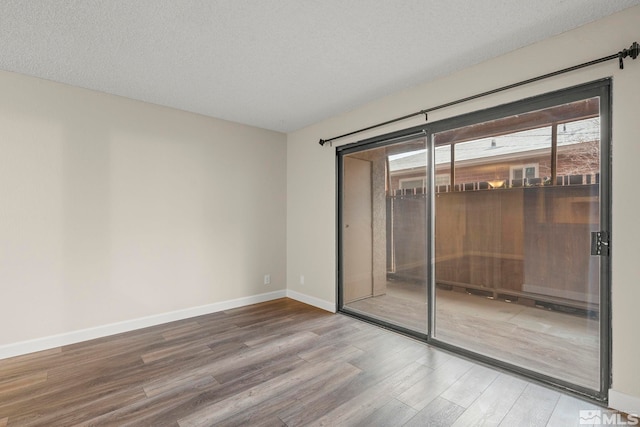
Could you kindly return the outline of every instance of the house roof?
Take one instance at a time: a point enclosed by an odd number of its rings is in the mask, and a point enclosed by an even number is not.
[[[489,138],[483,138],[455,144],[455,154],[456,162],[471,162],[475,160],[485,160],[493,158],[500,158],[542,150],[551,150],[551,126],[538,128]],[[565,147],[580,143],[598,140],[600,136],[600,118],[591,118],[567,123],[559,126],[558,135],[558,147]],[[391,172],[420,168],[424,168],[427,163],[426,150],[419,150],[408,153],[389,156],[389,167]],[[435,148],[435,164],[442,164],[450,162],[450,151],[447,145],[441,149]]]

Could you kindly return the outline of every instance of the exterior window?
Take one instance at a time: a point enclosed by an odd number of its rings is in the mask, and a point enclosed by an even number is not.
[[[421,178],[407,178],[405,179],[400,179],[399,182],[400,189],[408,189],[421,188],[425,187],[425,180]]]
[[[538,164],[530,164],[526,165],[511,166],[510,171],[511,169],[511,180],[520,180],[524,178],[529,179],[538,178],[539,173],[538,171],[539,169]]]
[[[449,185],[450,183],[450,174],[446,173],[448,174],[437,174],[435,178],[435,184],[436,186],[443,185]]]

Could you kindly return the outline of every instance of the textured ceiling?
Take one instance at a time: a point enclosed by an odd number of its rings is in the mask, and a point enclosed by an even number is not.
[[[0,0],[0,69],[25,74],[278,131],[290,132],[399,90],[427,81],[573,28],[631,6],[640,4],[640,0],[197,0]]]

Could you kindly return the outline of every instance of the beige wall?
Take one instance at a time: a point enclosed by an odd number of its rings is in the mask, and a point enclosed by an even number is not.
[[[286,136],[282,134],[0,71],[0,346],[34,339],[286,289]],[[271,285],[263,285],[264,274],[271,274]]]
[[[336,298],[336,241],[335,237],[336,193],[335,147],[320,147],[317,141],[422,109],[612,54],[640,39],[640,6],[621,13],[429,83],[398,93],[288,135],[287,162],[288,214],[287,229],[287,280],[289,290],[306,294],[325,301],[334,302]],[[637,263],[640,258],[640,230],[636,218],[640,205],[640,197],[637,191],[637,172],[640,155],[640,121],[637,116],[640,109],[640,60],[626,60],[624,70],[619,70],[617,60],[432,113],[429,118],[433,121],[607,77],[613,77],[613,377],[613,390],[640,400],[640,342],[637,329],[640,289]],[[423,115],[395,125],[338,141],[343,144],[423,123]],[[302,285],[298,278],[302,273],[306,279]]]

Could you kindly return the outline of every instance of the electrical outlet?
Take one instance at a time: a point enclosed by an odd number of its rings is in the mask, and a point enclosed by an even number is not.
[[[269,285],[271,282],[271,278],[269,274],[265,274],[267,275],[264,275],[264,283],[265,285]]]
[[[300,275],[300,284],[304,284],[305,283],[305,279],[304,275]]]

